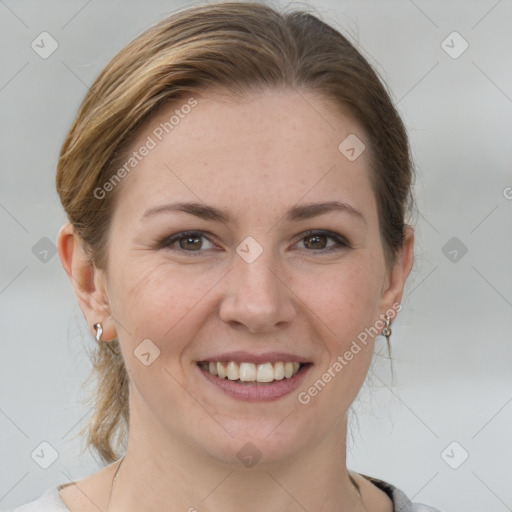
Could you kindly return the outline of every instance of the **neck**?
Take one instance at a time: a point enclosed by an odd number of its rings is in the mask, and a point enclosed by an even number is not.
[[[204,451],[177,442],[157,429],[149,428],[144,418],[133,414],[130,418],[130,430],[127,451],[118,472],[112,490],[109,512],[125,511],[167,512],[213,510],[257,512],[264,510],[275,512],[307,511],[314,512],[358,512],[366,509],[346,467],[346,417],[320,442],[313,447],[277,463],[258,464],[249,468],[232,465],[216,460]],[[149,439],[148,430],[154,434]]]

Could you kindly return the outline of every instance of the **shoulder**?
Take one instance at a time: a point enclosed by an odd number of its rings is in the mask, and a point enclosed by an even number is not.
[[[59,492],[60,487],[66,484],[59,484],[46,490],[39,498],[6,512],[70,512],[60,497]]]
[[[393,512],[397,511],[404,512],[441,512],[440,510],[432,506],[426,505],[422,503],[414,503],[408,498],[404,492],[395,486],[383,480],[372,477],[364,474],[351,472],[364,478],[387,495],[391,500],[393,505]]]
[[[108,498],[111,487],[112,475],[116,468],[117,464],[113,463],[98,472],[77,481],[67,482],[58,484],[48,489],[37,499],[7,512],[70,512],[74,511],[87,512],[96,512],[103,509],[98,505],[107,503]]]

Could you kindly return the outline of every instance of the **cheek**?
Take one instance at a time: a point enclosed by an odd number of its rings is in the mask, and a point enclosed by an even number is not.
[[[358,393],[367,374],[374,348],[374,337],[368,333],[379,317],[378,310],[382,277],[379,262],[365,255],[360,254],[349,259],[342,265],[338,265],[330,271],[323,270],[308,280],[310,293],[307,304],[317,317],[316,324],[320,329],[326,353],[317,373],[304,391],[311,399],[313,407],[319,407],[318,412],[326,403],[332,405],[333,414],[338,415],[347,409]],[[321,394],[322,398],[318,400],[312,398]],[[305,283],[302,289],[307,290]],[[311,282],[316,283],[313,288]]]
[[[207,275],[203,280],[193,279],[176,266],[172,267],[168,262],[155,264],[135,259],[135,261],[118,269],[112,280],[117,293],[112,310],[117,324],[118,334],[122,345],[125,364],[133,385],[138,392],[137,396],[150,403],[152,408],[158,409],[162,400],[168,403],[181,404],[184,398],[181,386],[176,383],[184,381],[184,369],[181,365],[182,355],[197,332],[198,321],[194,321],[194,312],[199,311],[202,297],[213,284]],[[161,393],[154,393],[155,389],[166,390]]]
[[[354,255],[341,264],[317,270],[313,275],[305,276],[301,279],[301,288],[304,294],[306,303],[325,325],[329,327],[330,337],[342,346],[367,327],[373,324],[378,317],[378,310],[382,277],[378,272],[379,264],[363,254]]]
[[[187,340],[188,329],[197,324],[189,321],[201,308],[201,301],[222,277],[222,271],[205,271],[199,275],[192,265],[179,265],[164,261],[156,263],[148,257],[146,261],[136,258],[119,268],[112,277],[113,287],[118,292],[113,304],[112,311],[121,328],[121,333],[133,350],[143,339],[151,339],[162,351],[181,350],[180,340]]]

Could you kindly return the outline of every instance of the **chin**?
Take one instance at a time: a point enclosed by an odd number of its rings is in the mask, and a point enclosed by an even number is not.
[[[298,455],[309,443],[313,443],[318,432],[308,432],[305,425],[289,424],[285,414],[278,418],[269,418],[252,422],[231,420],[224,422],[225,429],[230,433],[232,438],[224,431],[220,434],[201,437],[201,444],[206,452],[217,461],[230,466],[251,468],[255,466],[280,464]],[[210,440],[207,446],[202,442],[205,438]],[[290,419],[295,414],[291,413]]]

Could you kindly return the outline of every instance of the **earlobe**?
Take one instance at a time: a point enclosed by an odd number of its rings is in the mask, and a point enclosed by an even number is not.
[[[68,222],[59,230],[57,246],[60,260],[70,280],[78,300],[79,304],[88,324],[92,334],[95,335],[94,324],[102,321],[104,333],[104,340],[112,339],[116,337],[115,329],[112,320],[109,301],[105,291],[103,271],[95,267],[93,262],[86,253],[80,239],[73,226]]]

